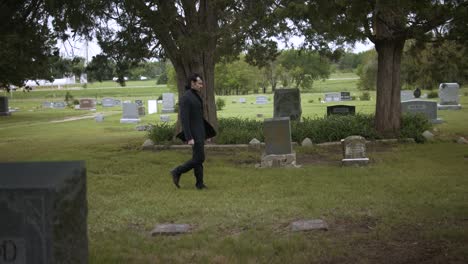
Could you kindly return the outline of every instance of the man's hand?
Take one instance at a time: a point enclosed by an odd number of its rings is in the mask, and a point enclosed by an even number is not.
[[[194,145],[194,139],[192,139],[188,141],[187,144],[192,145]]]

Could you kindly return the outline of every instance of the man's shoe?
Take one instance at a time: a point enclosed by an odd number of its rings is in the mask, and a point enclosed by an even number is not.
[[[196,185],[196,188],[199,190],[205,189],[208,187],[206,185],[202,184],[198,185]]]
[[[177,188],[180,188],[179,182],[181,175],[182,174],[178,174],[175,169],[174,169],[170,171],[173,181],[173,182]]]

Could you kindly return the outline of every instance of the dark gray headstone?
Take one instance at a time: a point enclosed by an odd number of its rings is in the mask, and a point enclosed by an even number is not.
[[[138,115],[141,116],[145,116],[145,114],[146,108],[143,106],[139,106],[138,109]]]
[[[341,95],[341,100],[344,101],[348,101],[352,99],[351,97],[351,93],[349,92],[342,92],[340,93]]]
[[[84,161],[68,161],[66,162],[34,162],[0,163],[0,263],[32,263],[36,264],[63,263],[88,263],[87,214],[86,183],[86,173]]]
[[[302,112],[301,103],[300,93],[299,89],[276,89],[274,96],[274,117],[288,117],[292,120],[300,120]]]
[[[437,103],[432,101],[420,100],[411,100],[407,101],[401,102],[401,109],[402,113],[416,114],[420,113],[424,115],[427,119],[433,123],[439,123],[442,121],[441,120],[437,118]]]
[[[114,105],[117,106],[121,106],[122,102],[121,104],[121,100],[116,99],[115,101],[114,99]]]
[[[9,111],[8,101],[8,97],[2,96],[0,96],[0,116],[8,116],[12,114]]]
[[[354,115],[355,113],[355,106],[345,105],[335,105],[331,106],[327,106],[327,116],[334,115]]]
[[[276,154],[274,155],[284,154],[288,154],[292,153],[291,138],[291,132],[290,121],[289,117],[282,117],[280,118],[265,119],[264,122],[265,149],[265,154],[267,155]]]

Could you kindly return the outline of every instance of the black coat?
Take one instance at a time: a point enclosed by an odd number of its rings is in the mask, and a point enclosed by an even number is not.
[[[216,136],[216,132],[212,126],[204,119],[203,114],[203,101],[195,90],[191,89],[187,89],[182,97],[179,102],[179,110],[181,123],[182,127],[182,131],[175,136],[183,141],[188,141],[192,139],[197,142],[204,142],[204,140]]]

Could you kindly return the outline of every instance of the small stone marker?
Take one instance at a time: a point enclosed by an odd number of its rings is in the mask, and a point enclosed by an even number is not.
[[[292,120],[300,120],[302,112],[300,92],[299,89],[276,89],[274,93],[274,118],[281,117],[288,117]]]
[[[53,103],[51,102],[46,102],[48,101],[42,103],[42,108],[53,108]]]
[[[66,162],[28,162],[0,163],[0,263],[4,264],[21,263],[47,264],[52,263],[88,263],[87,207],[86,188],[86,171],[84,161],[68,161]]]
[[[168,115],[160,115],[160,121],[165,122],[169,122],[170,120],[170,116]]]
[[[342,160],[342,165],[348,166],[349,165],[367,165],[370,159],[366,157],[366,145],[365,138],[358,136],[350,136],[346,138],[341,140],[343,150],[343,154],[344,158]]]
[[[139,106],[143,106],[143,101],[141,100],[135,100],[135,103]]]
[[[327,106],[327,116],[334,115],[355,115],[355,106],[345,105],[334,105],[332,106]]]
[[[261,143],[258,139],[254,138],[248,143],[251,145],[256,145],[261,144]]]
[[[176,235],[180,234],[189,233],[191,230],[191,226],[188,224],[158,224],[151,232],[152,237],[153,236],[162,235]]]
[[[104,115],[100,113],[99,113],[95,115],[95,121],[99,123],[102,123],[104,120]]]
[[[142,145],[142,149],[150,149],[154,146],[154,142],[150,139],[146,139]]]
[[[313,145],[313,143],[311,139],[310,138],[306,138],[302,141],[301,146],[308,147],[314,146]]]
[[[114,106],[121,106],[122,105],[121,100],[115,99],[114,102]]]
[[[256,115],[258,119],[259,118],[262,118],[263,116],[263,114],[260,114],[260,113]]]
[[[328,226],[326,222],[320,219],[314,219],[310,220],[302,220],[296,221],[291,223],[290,227],[292,232],[306,231],[315,230],[323,230],[327,231],[328,230]]]
[[[246,98],[239,98],[238,102],[241,103],[246,103]]]
[[[0,116],[10,116],[11,114],[9,110],[8,101],[8,97],[2,96],[0,96]]]
[[[441,110],[459,110],[461,109],[461,105],[459,103],[459,84],[457,83],[441,83],[439,86],[439,97],[440,101],[438,105],[438,109]]]
[[[456,142],[459,144],[468,144],[468,140],[463,137],[459,137]]]
[[[146,110],[144,106],[138,106],[138,115],[141,116],[145,116],[145,114]]]
[[[434,134],[433,134],[429,131],[427,130],[423,132],[422,135],[426,140],[431,141],[434,139]]]

